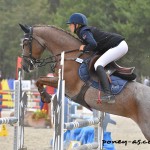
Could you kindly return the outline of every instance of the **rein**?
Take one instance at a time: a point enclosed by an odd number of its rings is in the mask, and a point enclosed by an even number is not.
[[[51,64],[52,63],[56,63],[60,61],[61,60],[57,57],[61,56],[61,53],[57,54],[53,56],[51,56],[41,59],[35,59],[35,63],[39,64],[38,65],[38,67],[40,67],[44,66],[49,63]],[[79,49],[75,49],[73,50],[69,50],[65,51],[65,55],[67,53],[70,53],[78,50]],[[65,60],[74,60],[77,58],[65,58]]]
[[[51,56],[46,58],[37,60],[37,58],[35,63],[39,65],[36,67],[40,67],[44,66],[49,63],[50,64],[52,64],[50,66],[52,71],[54,72],[55,66],[56,68],[57,63],[61,61],[61,58],[58,57],[61,56],[61,53],[57,54],[55,56]],[[83,54],[83,52],[80,52],[77,56],[76,58],[64,58],[64,60],[67,60],[65,61],[70,60],[74,61]],[[75,50],[69,50],[65,51],[65,55],[67,53],[75,52],[73,51],[78,51],[78,49],[73,49]]]

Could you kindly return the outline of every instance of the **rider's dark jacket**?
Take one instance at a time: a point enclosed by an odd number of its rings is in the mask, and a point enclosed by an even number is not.
[[[118,34],[109,32],[105,32],[95,27],[91,27],[86,26],[79,28],[76,32],[77,36],[81,39],[86,46],[84,47],[84,51],[89,51],[93,50],[94,51],[98,51],[100,55],[104,53],[109,49],[117,46],[120,42],[124,40],[125,38]]]

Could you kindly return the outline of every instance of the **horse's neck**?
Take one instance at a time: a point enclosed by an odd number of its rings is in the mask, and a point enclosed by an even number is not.
[[[45,35],[46,33],[45,39],[46,41],[46,45],[49,51],[50,51],[55,55],[61,53],[62,51],[71,50],[79,48],[79,47],[81,44],[81,42],[77,39],[68,33],[60,29],[59,29],[52,27],[51,28],[47,28],[47,32],[45,29]],[[43,37],[44,39],[44,36]]]

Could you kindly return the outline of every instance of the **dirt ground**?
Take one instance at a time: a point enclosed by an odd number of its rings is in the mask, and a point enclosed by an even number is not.
[[[137,141],[139,140],[144,141],[145,139],[140,130],[138,126],[131,120],[126,118],[120,117],[113,115],[111,115],[111,120],[112,118],[115,122],[116,120],[117,125],[109,124],[107,128],[107,131],[111,132],[112,140],[115,141],[121,140],[122,142],[127,140],[128,141],[126,147],[124,143],[120,144],[115,144],[115,146],[116,150],[146,150],[150,149],[150,144],[144,144],[136,145],[138,144],[133,144],[131,143],[135,140]],[[45,128],[39,128],[25,127],[25,131],[24,142],[25,147],[27,147],[27,150],[50,150],[50,142],[53,136],[53,129]],[[8,136],[4,137],[0,137],[0,150],[13,150],[13,135],[14,129],[12,126],[8,125],[6,125],[6,127],[8,131]],[[7,115],[3,114],[3,117]],[[1,130],[1,126],[0,124],[0,128]]]
[[[115,141],[121,140],[122,142],[127,141],[127,145],[125,147],[125,144],[115,144],[115,146],[116,150],[149,150],[150,148],[150,143],[148,144],[149,143],[142,144],[144,141],[147,142],[148,142],[143,135],[140,129],[135,122],[130,119],[124,117],[114,116],[116,115],[111,115],[111,119],[115,120],[117,124],[116,125],[110,124],[108,125],[107,130],[108,131],[112,132],[111,133],[112,140]],[[139,144],[138,145],[138,141],[139,139],[141,144]]]

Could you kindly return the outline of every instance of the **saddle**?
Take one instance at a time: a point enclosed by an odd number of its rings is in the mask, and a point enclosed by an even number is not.
[[[130,81],[135,79],[136,77],[136,76],[133,72],[135,68],[136,67],[122,67],[118,65],[114,60],[113,62],[112,62],[105,67],[105,72],[106,70],[107,75],[109,75],[109,76],[113,74],[114,75],[122,78],[127,80],[131,80]],[[89,63],[89,72],[91,76],[95,76],[95,72],[94,65],[96,61],[97,61],[100,56],[98,55],[94,55],[91,59]]]

